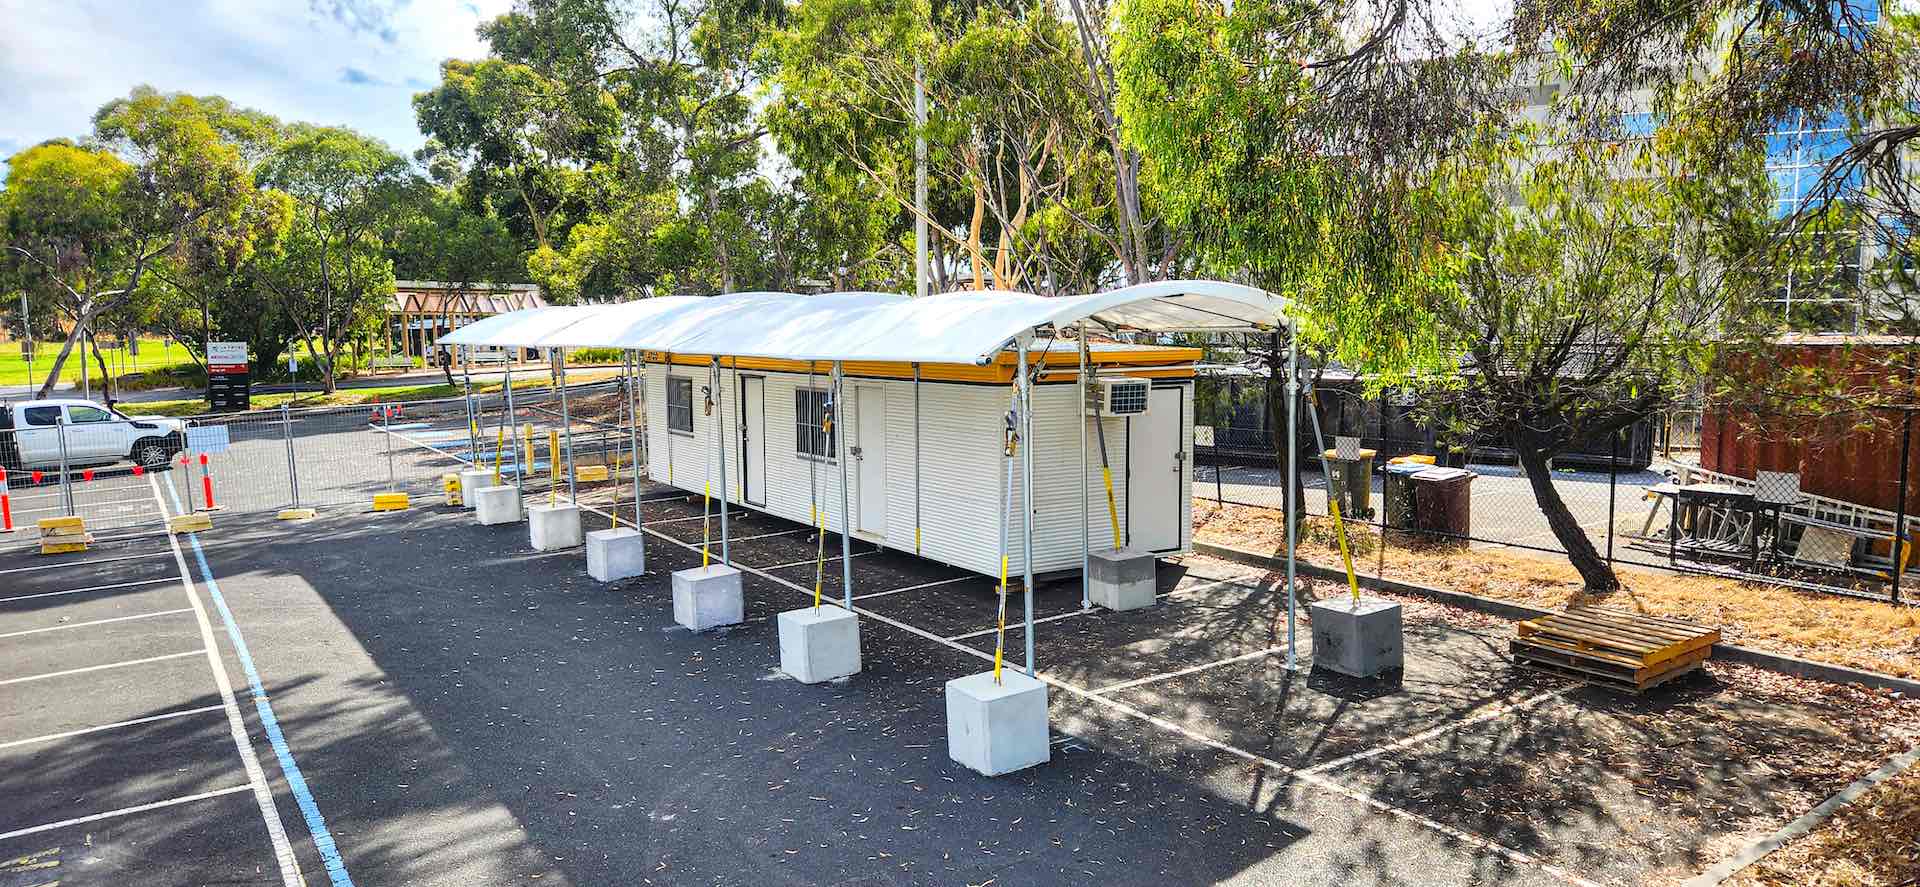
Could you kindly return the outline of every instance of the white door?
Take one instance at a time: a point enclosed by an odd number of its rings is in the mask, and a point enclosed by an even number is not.
[[[738,448],[742,464],[741,473],[744,484],[744,500],[750,505],[765,506],[766,462],[766,428],[764,404],[764,376],[742,376],[740,397],[742,421]]]
[[[116,417],[104,408],[94,405],[72,404],[67,407],[67,426],[69,457],[70,461],[93,461],[109,460],[126,457],[130,446],[129,435],[131,428],[129,423]]]
[[[1183,513],[1179,497],[1182,485],[1185,455],[1182,451],[1183,389],[1178,387],[1151,388],[1148,413],[1128,419],[1127,524],[1129,546],[1146,551],[1167,551],[1177,549],[1181,542],[1180,521]]]
[[[857,533],[885,537],[887,529],[887,455],[886,448],[887,418],[885,389],[875,386],[858,386],[856,390],[856,409],[857,429],[850,452],[855,461],[858,489]]]

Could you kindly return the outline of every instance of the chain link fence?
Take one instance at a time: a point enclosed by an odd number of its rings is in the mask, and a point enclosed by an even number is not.
[[[1701,413],[1694,410],[1651,421],[1556,460],[1549,482],[1600,558],[1606,563],[1755,580],[1845,595],[1911,601],[1920,596],[1920,560],[1909,552],[1897,570],[1894,527],[1903,517],[1891,510],[1801,491],[1797,475],[1762,471],[1743,476],[1699,467]],[[1356,423],[1336,406],[1322,407],[1324,445],[1332,449],[1338,436],[1350,437],[1349,447],[1373,451],[1365,466],[1349,469],[1329,451],[1344,521],[1368,541],[1364,546],[1384,571],[1396,545],[1411,553],[1439,542],[1565,558],[1567,550],[1540,505],[1540,496],[1510,450],[1499,446],[1438,447],[1432,435],[1394,436],[1389,422]],[[1272,432],[1263,422],[1197,426],[1195,430],[1195,498],[1219,505],[1285,511],[1287,478]],[[1460,532],[1423,525],[1413,512],[1397,508],[1388,462],[1408,455],[1471,470]],[[1299,417],[1302,512],[1326,518],[1329,485],[1307,415]],[[1875,481],[1893,502],[1911,502],[1916,479],[1902,473]],[[1920,533],[1920,516],[1904,515],[1909,541]],[[1263,409],[1235,414],[1262,419]]]

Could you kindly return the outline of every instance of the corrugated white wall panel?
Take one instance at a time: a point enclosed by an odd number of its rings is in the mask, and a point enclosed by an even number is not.
[[[1001,503],[1004,486],[1003,429],[1011,394],[1009,386],[927,382],[920,384],[919,469],[915,465],[914,385],[910,380],[849,378],[836,430],[845,436],[858,433],[858,387],[873,386],[886,391],[887,536],[875,542],[913,553],[917,473],[921,556],[988,575],[998,575]],[[701,389],[709,377],[705,367],[647,364],[646,398],[649,470],[653,479],[699,494],[710,475],[718,497],[718,467],[712,457],[717,432],[727,432],[728,494],[738,503],[743,480],[734,425],[739,386],[733,370],[723,370],[721,408],[711,417],[701,415]],[[1035,497],[1039,505],[1035,526],[1036,573],[1079,568],[1081,525],[1080,432],[1084,419],[1074,384],[1046,384],[1035,387]],[[816,501],[825,511],[829,530],[842,528],[839,463],[802,456],[796,450],[795,393],[803,387],[830,388],[830,376],[747,370],[743,374],[765,377],[766,505],[757,509],[795,522],[810,522]],[[1110,543],[1111,533],[1093,428],[1087,424],[1086,529],[1095,550]],[[666,432],[666,378],[669,374],[691,378],[694,386],[695,435]],[[1122,529],[1126,526],[1126,419],[1104,419]],[[1008,537],[1009,573],[1019,576],[1023,565],[1020,461],[1016,458]],[[1179,421],[1190,453],[1192,390],[1188,384],[1182,417],[1151,417]],[[849,503],[859,508],[859,462],[849,465]],[[1182,496],[1182,549],[1191,545],[1189,496]],[[1183,471],[1183,492],[1191,493],[1191,465]],[[841,448],[859,442],[850,436]]]

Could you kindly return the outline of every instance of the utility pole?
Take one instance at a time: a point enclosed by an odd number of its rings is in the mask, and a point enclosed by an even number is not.
[[[929,295],[929,248],[927,219],[928,199],[927,164],[927,145],[924,132],[927,121],[927,99],[924,81],[925,72],[923,64],[917,62],[915,71],[914,100],[915,140],[914,146],[915,168],[915,296],[920,299]]]

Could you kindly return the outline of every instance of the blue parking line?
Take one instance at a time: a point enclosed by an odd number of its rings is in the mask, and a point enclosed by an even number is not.
[[[352,887],[353,883],[323,816],[294,757],[275,716],[248,648],[223,597],[196,533],[187,533],[187,537],[210,596],[221,617],[231,643],[248,681],[259,718],[289,787],[301,811],[316,849],[319,853],[334,887]],[[181,501],[172,486],[166,485],[176,511],[181,512]]]

